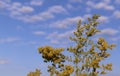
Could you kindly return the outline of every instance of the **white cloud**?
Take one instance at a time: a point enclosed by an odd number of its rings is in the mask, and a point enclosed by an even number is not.
[[[69,38],[70,34],[71,36],[74,30],[70,30],[72,31],[67,31],[63,33],[54,32],[48,35],[47,38],[48,39],[57,39],[58,40],[65,39]]]
[[[23,5],[19,2],[13,2],[12,6],[16,7],[15,6],[17,7],[18,5],[18,7]]]
[[[67,10],[63,7],[59,5],[55,5],[50,7],[45,11],[40,12],[36,14],[33,14],[34,11],[35,13],[35,9],[31,6],[29,5],[31,4],[26,5],[22,3],[18,2],[10,2],[0,1],[0,5],[1,3],[0,7],[1,9],[9,11],[7,12],[7,16],[8,15],[13,18],[16,19],[21,20],[25,22],[33,22],[42,21],[54,18],[55,16],[55,14],[68,14]],[[37,0],[32,0],[32,4],[35,4],[35,2],[38,3],[35,1],[39,1]],[[39,0],[41,1],[43,0]]]
[[[8,3],[4,2],[5,1],[0,1],[0,8],[5,8],[9,6]]]
[[[116,4],[120,4],[120,0],[115,0],[115,2]]]
[[[13,2],[15,3],[9,4],[9,6],[5,9],[8,10],[11,15],[14,16],[18,15],[22,15],[22,12],[19,11],[22,11],[21,6],[22,8],[22,4],[18,2]]]
[[[66,8],[70,11],[78,11],[76,10],[81,9],[81,6],[75,6],[72,4],[68,3],[67,5],[66,3]]]
[[[22,13],[27,13],[35,11],[34,10],[32,7],[28,6],[21,6],[23,7],[19,8],[18,12],[19,11]]]
[[[72,36],[73,31],[72,29],[72,31],[68,31],[64,33],[58,35],[57,37],[60,39],[69,38],[70,36],[71,34]]]
[[[46,12],[44,12],[34,15],[29,16],[31,15],[19,16],[15,17],[17,16],[13,17],[16,18],[19,20],[21,20],[25,22],[30,22],[30,23],[34,22],[43,21],[45,20],[54,18],[54,15],[51,13],[44,11]]]
[[[11,0],[0,0],[6,2],[11,2]]]
[[[119,18],[120,18],[120,11],[118,10],[114,12],[113,15],[114,17]]]
[[[50,7],[48,11],[48,12],[53,13],[67,13],[66,9],[59,5],[55,5],[55,6]]]
[[[14,16],[13,17],[19,20],[23,20],[21,21],[32,23],[33,22],[44,21],[45,20],[54,18],[54,15],[52,13],[45,11],[46,12],[42,12],[38,14],[34,15],[28,15],[16,16],[18,17]]]
[[[54,39],[50,41],[50,43],[54,44],[58,44],[61,43],[57,40],[54,40]]]
[[[114,10],[114,6],[110,5],[108,5],[104,3],[100,2],[102,3],[95,4],[97,5],[95,7],[99,9],[102,9],[103,8],[107,10]]]
[[[43,2],[42,0],[33,0],[29,3],[32,5],[36,6],[40,6],[44,3]]]
[[[66,7],[69,9],[75,9],[71,4],[67,4]]]
[[[111,38],[111,40],[116,41],[120,40],[120,37],[115,37]]]
[[[51,19],[55,17],[54,13],[58,14],[62,14],[64,13],[62,12],[67,13],[66,9],[65,9],[61,6],[53,6],[51,7],[47,10],[34,15],[27,15],[15,16],[17,15],[11,17],[18,19],[19,20],[21,20],[25,22],[32,22],[43,21],[49,19]],[[13,14],[19,14],[19,13],[15,11]]]
[[[76,25],[79,20],[82,20],[83,21],[89,17],[91,17],[91,15],[89,14],[87,14],[83,16],[81,17],[82,16],[78,16],[70,18],[64,18],[66,19],[56,21],[50,24],[49,23],[50,27],[55,28],[61,28],[59,29],[68,28],[70,26],[75,24]]]
[[[111,0],[103,0],[103,2],[105,2],[107,4],[111,3]]]
[[[44,11],[46,12],[39,13],[38,16],[42,17],[43,19],[44,20],[52,18],[54,18],[54,15],[48,11]]]
[[[92,2],[92,1],[88,1],[85,3],[89,6],[93,7],[95,3]]]
[[[8,64],[9,62],[9,61],[4,59],[0,59],[0,64]]]
[[[62,33],[54,32],[50,34],[45,38],[49,40],[51,40],[49,41],[53,44],[67,44],[69,42],[68,39],[69,37],[73,35],[74,30],[69,30],[71,31],[67,31]]]
[[[54,32],[48,35],[47,37],[47,39],[50,39],[55,37],[56,38],[58,33],[57,32]],[[56,36],[56,37],[55,36]]]
[[[23,13],[27,13],[35,11],[33,10],[35,9],[29,6],[26,6],[22,4],[19,2],[10,2],[0,1],[0,6],[1,8],[10,12],[14,12]]]
[[[19,17],[27,15],[29,15],[29,13],[34,12],[34,8],[28,5],[27,6],[23,4],[22,4],[19,2],[10,2],[0,1],[0,5],[1,3],[2,5],[1,4],[0,7],[3,11],[5,11],[3,10],[8,11],[7,14],[7,15],[16,19],[19,19]]]
[[[102,31],[98,34],[101,35],[107,35],[112,36],[117,34],[118,32],[119,34],[119,31],[115,29],[109,28],[108,28],[101,30]]]
[[[91,7],[97,9],[101,9],[110,10],[114,10],[115,9],[114,6],[113,6],[109,4],[111,2],[107,1],[103,1],[98,3],[91,2],[93,1],[88,1],[86,4]]]
[[[20,7],[21,9],[22,5],[20,2],[15,2],[7,4],[10,6],[6,8],[6,9],[10,11],[10,12],[15,10],[18,11]]]
[[[5,43],[14,42],[20,40],[19,38],[13,37],[10,37],[6,38],[0,39],[0,43]]]
[[[50,24],[50,27],[57,28],[67,28],[68,26],[78,22],[78,20],[82,19],[83,21],[83,18],[79,16],[71,18],[67,18],[62,20],[55,21],[55,22]]]
[[[36,31],[32,33],[35,35],[44,35],[46,33],[42,31]]]
[[[108,22],[108,19],[110,19],[106,16],[100,16],[98,20],[100,22]]]
[[[82,0],[70,0],[71,3],[75,3],[82,2]]]

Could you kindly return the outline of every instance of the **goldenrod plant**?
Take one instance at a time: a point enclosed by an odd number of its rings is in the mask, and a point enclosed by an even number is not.
[[[70,46],[67,50],[71,53],[73,53],[72,60],[73,64],[75,65],[74,70],[75,68],[75,75],[73,76],[98,76],[102,74],[106,74],[107,72],[105,71],[112,71],[112,63],[105,64],[107,65],[101,63],[101,61],[102,61],[109,57],[110,56],[109,49],[111,50],[117,45],[113,44],[108,44],[108,43],[105,39],[101,37],[100,39],[99,37],[97,41],[94,40],[94,36],[101,31],[97,29],[97,27],[100,23],[99,24],[98,20],[100,16],[99,15],[95,15],[91,18],[90,19],[89,17],[87,22],[82,24],[82,23],[81,19],[78,23],[78,25],[76,31],[74,33],[74,37],[70,37],[70,40],[74,41],[77,44],[74,46]]]
[[[95,35],[101,31],[97,29],[97,26],[100,24],[98,19],[99,19],[100,16],[95,14],[95,15],[92,16],[92,18],[88,18],[88,21],[87,21],[83,23],[82,22],[81,20],[79,21],[76,29],[73,34],[75,35],[71,37],[70,36],[70,40],[74,42],[75,46],[71,46],[66,49],[66,50],[63,48],[54,48],[50,46],[46,46],[38,48],[39,53],[41,54],[43,59],[44,59],[44,62],[48,63],[48,62],[53,64],[49,66],[48,67],[48,71],[50,74],[50,76],[98,76],[102,75],[107,74],[107,71],[112,71],[112,63],[105,64],[101,62],[105,62],[102,60],[104,60],[110,56],[109,50],[111,50],[117,45],[113,44],[109,44],[105,39],[101,37],[96,40],[94,38]],[[64,51],[69,51],[67,52],[72,54],[64,55]],[[71,63],[71,65],[65,63],[66,61]],[[29,72],[28,76],[33,76]],[[39,75],[35,75],[34,73],[34,76],[38,76]]]
[[[36,69],[35,72],[29,72],[27,76],[40,76],[41,75],[41,71],[38,69]]]

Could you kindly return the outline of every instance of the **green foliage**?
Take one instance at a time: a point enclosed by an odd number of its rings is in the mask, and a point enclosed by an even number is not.
[[[97,29],[98,24],[101,24],[98,21],[99,15],[95,15],[91,18],[89,18],[87,19],[89,20],[84,23],[80,20],[76,29],[74,32],[74,36],[69,39],[77,44],[75,46],[71,46],[67,48],[67,50],[70,53],[72,53],[72,56],[71,54],[67,56],[62,53],[62,52],[67,51],[61,48],[52,48],[51,46],[47,46],[38,48],[39,53],[42,54],[42,57],[46,63],[49,62],[53,64],[49,66],[48,67],[48,72],[50,72],[50,76],[71,76],[69,75],[78,76],[96,76],[103,75],[107,73],[107,71],[112,71],[112,63],[105,64],[107,65],[100,63],[111,55],[110,54],[108,51],[109,50],[111,50],[117,45],[113,44],[108,44],[108,42],[103,38],[99,38],[96,42],[93,37],[99,32],[101,31]],[[69,65],[64,62],[67,61],[73,64],[74,65]],[[27,76],[31,76],[33,75],[29,75]]]

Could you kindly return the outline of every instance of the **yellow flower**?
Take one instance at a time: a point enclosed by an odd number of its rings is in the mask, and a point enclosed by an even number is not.
[[[87,74],[83,73],[78,76],[87,76]]]
[[[108,74],[104,71],[102,71],[101,74]]]

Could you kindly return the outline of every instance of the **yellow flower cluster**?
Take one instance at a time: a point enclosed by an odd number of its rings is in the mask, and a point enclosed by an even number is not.
[[[116,46],[115,44],[108,45],[108,43],[103,39],[105,38],[99,38],[97,43],[98,43],[99,46],[97,47],[102,51],[106,51],[108,48],[112,50],[112,48]]]
[[[108,74],[104,71],[103,71],[99,74]]]
[[[102,64],[102,67],[103,69],[100,74],[107,74],[106,70],[111,71],[112,71],[112,64],[110,63],[106,65]]]
[[[89,36],[93,36],[96,32],[96,28],[91,28],[90,30],[86,32],[86,34],[89,38]]]
[[[102,65],[104,69],[111,71],[112,71],[112,64],[110,63],[106,65]]]
[[[107,42],[102,38],[99,38],[98,40],[98,44],[101,46],[97,47],[102,51],[103,51],[107,50],[108,46],[109,46]]]
[[[91,64],[92,66],[92,67],[96,68],[100,68],[99,63],[100,59],[96,59],[94,60],[93,60]]]
[[[87,74],[85,73],[83,73],[78,76],[87,76]]]
[[[40,70],[36,69],[36,70],[37,71],[28,73],[28,75],[26,76],[40,76],[41,73]]]
[[[39,50],[39,53],[41,53],[43,58],[44,58],[46,62],[50,61],[56,63],[54,64],[61,62],[64,57],[61,53],[64,49],[62,48],[55,48],[55,49],[49,46],[44,46],[46,47],[41,47],[37,50]]]
[[[68,76],[74,72],[74,67],[70,65],[65,65],[65,70],[62,71],[61,75],[64,76]]]

